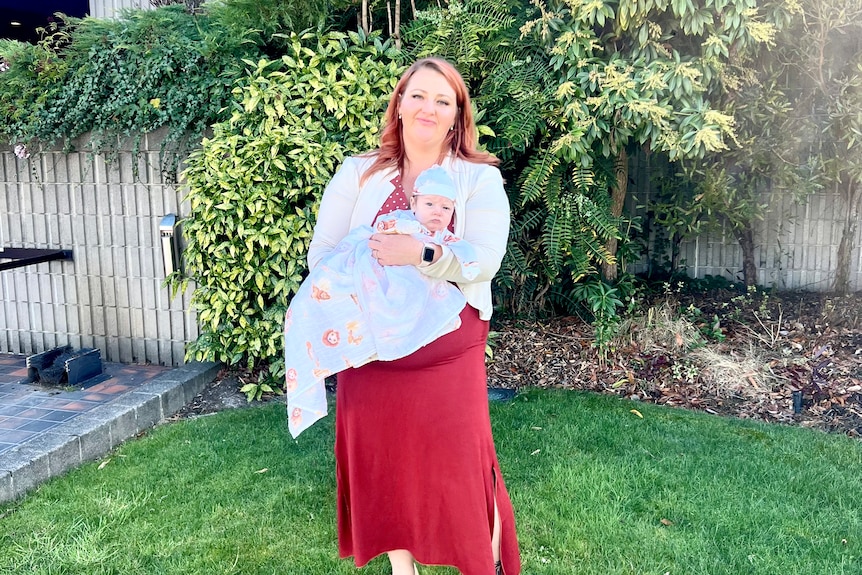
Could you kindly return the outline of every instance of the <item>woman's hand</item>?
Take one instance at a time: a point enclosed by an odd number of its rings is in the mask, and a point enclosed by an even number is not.
[[[403,265],[418,265],[421,261],[421,257],[424,244],[419,240],[409,235],[389,234],[374,234],[370,237],[368,245],[373,255],[382,266]]]

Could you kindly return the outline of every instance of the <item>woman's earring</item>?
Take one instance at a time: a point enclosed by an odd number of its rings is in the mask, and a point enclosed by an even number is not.
[[[398,119],[401,120],[402,116],[399,112],[398,117]]]
[[[450,127],[449,131],[453,131],[454,129],[454,125],[450,126]]]

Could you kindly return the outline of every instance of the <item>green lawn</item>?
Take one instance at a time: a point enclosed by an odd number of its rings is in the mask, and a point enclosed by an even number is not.
[[[516,511],[525,575],[666,575],[859,575],[862,569],[862,443],[840,436],[796,428],[732,420],[583,393],[533,390],[506,404],[492,404],[492,417],[499,456]],[[233,411],[159,427],[146,437],[127,443],[108,456],[49,483],[21,501],[0,507],[0,574],[258,574],[323,575],[356,573],[351,562],[337,559],[334,498],[333,417],[327,417],[293,442],[287,432],[284,407],[280,404]],[[378,559],[362,572],[372,575],[388,574],[386,560]],[[425,568],[423,574],[454,574],[454,569]]]

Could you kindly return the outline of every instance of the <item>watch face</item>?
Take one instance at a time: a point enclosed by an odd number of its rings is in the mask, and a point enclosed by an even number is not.
[[[422,260],[429,263],[433,262],[433,259],[435,251],[433,248],[426,246],[423,250]]]

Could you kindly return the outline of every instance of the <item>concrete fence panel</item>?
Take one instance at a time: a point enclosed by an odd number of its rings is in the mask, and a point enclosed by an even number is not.
[[[31,354],[62,345],[99,348],[107,361],[177,365],[183,363],[185,343],[198,337],[195,315],[189,311],[189,296],[180,294],[173,299],[163,284],[165,278],[159,227],[162,216],[172,213],[181,218],[188,210],[177,187],[165,181],[159,165],[159,135],[148,135],[136,157],[128,149],[111,158],[82,152],[46,151],[26,159],[16,157],[12,149],[0,148],[0,248],[64,249],[73,251],[73,261],[54,261],[0,271],[0,352]]]
[[[860,214],[852,212],[839,192],[822,191],[799,200],[789,191],[774,190],[766,196],[767,206],[763,220],[756,223],[755,232],[755,263],[758,273],[758,284],[780,290],[799,290],[825,292],[832,290],[836,274],[838,249],[846,218],[860,218]],[[679,261],[690,277],[703,278],[708,275],[723,277],[733,281],[743,281],[743,257],[741,248],[728,224],[719,229],[684,241],[679,245]],[[626,208],[627,215],[649,220],[648,207],[654,199],[650,178],[650,163],[644,156],[635,155],[630,166],[631,192]],[[850,291],[862,291],[862,226],[856,228],[851,256]],[[663,255],[655,239],[655,230],[651,230],[648,256],[629,268],[637,274],[649,270],[648,258],[660,261]]]

